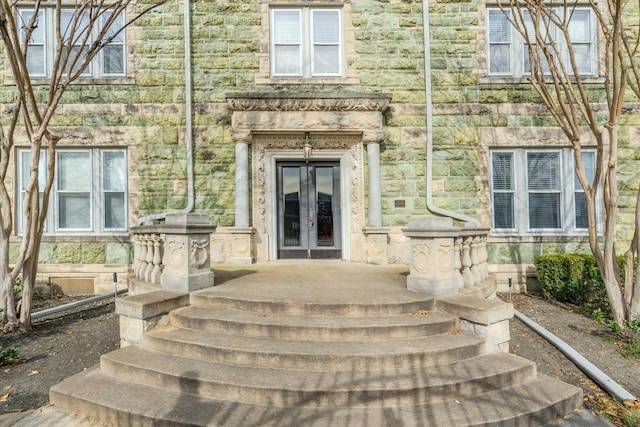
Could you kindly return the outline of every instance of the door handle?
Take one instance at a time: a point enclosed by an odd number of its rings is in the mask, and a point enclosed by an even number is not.
[[[314,211],[313,207],[309,207],[309,228],[313,228],[314,226]]]

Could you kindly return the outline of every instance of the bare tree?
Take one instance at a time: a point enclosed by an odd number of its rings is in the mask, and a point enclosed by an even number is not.
[[[133,13],[133,0],[106,1],[102,0],[77,0],[71,4],[61,0],[51,1],[36,0],[18,7],[15,0],[0,0],[0,29],[6,61],[15,85],[15,102],[4,111],[10,117],[9,124],[0,127],[0,306],[3,310],[6,329],[30,329],[32,292],[38,267],[38,255],[54,177],[56,147],[60,138],[49,126],[65,91],[69,85],[80,77],[102,49],[121,35],[126,28],[146,13],[163,3],[158,0]],[[29,54],[34,34],[44,26],[40,21],[46,7],[54,13],[54,50],[51,71],[48,77],[46,99],[38,99],[29,68]],[[15,204],[20,202],[20,196],[12,197],[8,183],[14,177],[8,176],[16,142],[21,138],[20,143],[28,143],[30,148],[30,164],[22,204],[22,232],[18,255],[11,265],[9,255],[9,238],[15,230],[13,214]],[[22,296],[19,314],[14,299],[14,284],[18,278],[22,278]],[[48,149],[46,171],[41,170],[41,152]],[[43,189],[40,182],[44,173],[45,178]]]
[[[626,253],[625,282],[621,284],[620,273],[616,257],[616,239],[619,190],[617,176],[618,172],[619,120],[622,114],[626,95],[634,95],[640,99],[640,76],[637,51],[640,44],[639,24],[630,20],[630,8],[638,8],[638,3],[615,0],[608,0],[604,3],[593,0],[588,1],[596,22],[602,51],[600,67],[602,80],[585,82],[584,61],[572,38],[572,20],[579,4],[574,1],[547,2],[542,0],[501,0],[498,4],[510,24],[520,35],[528,51],[529,80],[566,136],[574,151],[576,174],[585,192],[587,204],[589,243],[605,285],[614,320],[624,329],[624,320],[639,319],[640,312],[640,271],[634,272],[633,261],[639,250],[638,230],[640,225],[640,192],[637,199],[634,237]],[[583,164],[582,150],[586,143],[583,130],[586,126],[596,143],[596,167],[593,177],[589,177]],[[604,216],[604,237],[599,240],[597,212],[601,202]],[[593,102],[594,94],[601,97],[601,102]],[[596,58],[587,58],[595,62]]]

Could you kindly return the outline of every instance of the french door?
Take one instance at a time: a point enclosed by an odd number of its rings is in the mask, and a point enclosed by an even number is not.
[[[278,258],[341,258],[340,191],[340,171],[339,162],[277,162],[278,232]]]

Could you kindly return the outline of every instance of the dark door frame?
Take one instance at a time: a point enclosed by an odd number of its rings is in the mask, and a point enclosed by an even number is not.
[[[341,189],[340,162],[323,160],[304,162],[303,161],[276,161],[277,204],[278,258],[291,258],[342,259],[341,212]],[[283,186],[285,182],[285,173],[287,182],[293,184],[296,191],[286,194]],[[323,170],[324,176],[317,175]],[[327,170],[331,171],[328,177]],[[318,178],[322,183],[317,182]]]

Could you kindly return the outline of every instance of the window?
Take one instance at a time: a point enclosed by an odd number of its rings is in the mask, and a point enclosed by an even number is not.
[[[509,23],[503,11],[497,8],[489,8],[487,14],[487,50],[488,74],[492,76],[507,76],[520,77],[525,76],[530,72],[529,57],[526,44],[519,33]],[[597,71],[596,62],[596,32],[594,18],[592,10],[588,8],[573,8],[571,12],[571,17],[568,27],[575,57],[580,74],[586,76],[595,76]],[[550,26],[548,37],[558,43],[561,54],[560,60],[567,64],[569,63],[568,47],[560,32]],[[525,18],[531,34],[532,28],[531,18],[525,13]],[[560,14],[564,13],[564,8],[557,8],[556,13]],[[546,71],[549,65],[545,65]]]
[[[56,154],[56,177],[52,189],[45,232],[66,233],[80,233],[84,232],[97,233],[123,232],[127,230],[127,180],[126,151],[121,149],[59,149]],[[28,182],[31,154],[29,150],[18,150],[19,197],[23,201]],[[41,150],[39,183],[41,192],[44,187],[46,176],[47,150]],[[21,202],[18,206],[18,230],[22,230]]]
[[[52,73],[56,46],[56,12],[54,8],[43,8],[38,11],[37,25],[28,42],[27,67],[32,77],[47,77]],[[123,29],[113,40],[110,44],[104,47],[82,74],[83,77],[109,77],[122,76],[126,75],[125,62],[125,35]],[[70,26],[76,13],[75,9],[63,9],[60,13],[60,32],[65,41],[72,36]],[[81,47],[82,34],[86,31],[89,20],[86,14],[78,18],[78,29],[73,35],[76,42],[71,50],[74,55]],[[89,35],[88,41],[82,49],[86,51],[101,28],[108,20],[111,12],[104,11],[93,33]],[[28,24],[33,15],[33,9],[18,9],[19,25],[22,29],[21,36],[24,37],[24,26]],[[113,36],[124,24],[124,15],[119,15],[106,34],[106,38]],[[67,54],[66,48],[62,51],[63,55]]]
[[[517,150],[496,150],[491,153],[492,227],[494,231],[514,234],[575,233],[586,232],[588,227],[586,197],[575,172],[573,153],[570,149],[540,150],[515,149]],[[586,150],[581,153],[588,179],[593,179],[595,172],[595,151]]]
[[[340,9],[302,7],[304,8],[275,8],[271,10],[271,74],[275,77],[333,77],[342,75],[343,40],[342,35],[342,18]]]

